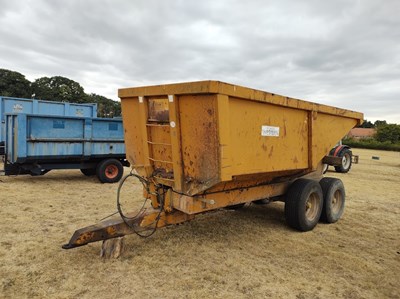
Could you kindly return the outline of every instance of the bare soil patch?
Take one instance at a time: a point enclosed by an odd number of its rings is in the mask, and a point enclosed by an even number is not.
[[[41,177],[20,176],[16,177],[0,177],[0,297],[5,298],[231,298],[400,298],[400,153],[354,149],[354,153],[360,155],[360,163],[354,166],[348,174],[338,174],[330,170],[326,175],[343,179],[347,194],[346,208],[342,219],[336,224],[319,224],[312,232],[302,233],[291,230],[285,223],[282,203],[273,203],[265,206],[249,205],[238,211],[222,210],[198,216],[195,220],[183,225],[160,229],[149,239],[142,239],[135,235],[127,236],[125,240],[126,250],[119,259],[103,260],[99,257],[101,242],[70,250],[62,250],[61,245],[67,242],[76,229],[89,225],[116,211],[116,198],[117,184],[100,184],[95,177],[85,177],[78,171],[53,171]],[[134,184],[131,191],[140,195],[140,184]],[[378,156],[380,160],[373,160],[371,156]]]

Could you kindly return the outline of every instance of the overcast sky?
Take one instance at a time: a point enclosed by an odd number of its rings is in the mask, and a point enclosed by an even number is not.
[[[289,96],[363,112],[368,120],[384,119],[392,123],[400,123],[400,0],[363,0],[357,1],[343,0],[327,1],[263,0],[257,1],[199,0],[195,1],[183,0],[116,0],[112,1],[92,0],[81,1],[75,0],[0,0],[0,67],[20,72],[31,81],[40,77],[65,76],[80,83],[87,93],[96,93],[117,100],[117,88],[208,79],[217,80]]]

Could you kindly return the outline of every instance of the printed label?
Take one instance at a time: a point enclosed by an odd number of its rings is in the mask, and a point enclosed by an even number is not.
[[[23,106],[20,104],[15,104],[13,107],[13,112],[19,113],[23,111]]]
[[[65,121],[63,120],[53,120],[53,128],[58,129],[65,129]]]
[[[77,117],[78,116],[83,117],[84,115],[83,109],[76,109],[75,113]]]
[[[279,137],[279,127],[267,126],[262,126],[261,131],[261,136],[268,136],[275,137]]]
[[[109,123],[109,130],[112,131],[117,131],[118,129],[118,124],[116,123]]]

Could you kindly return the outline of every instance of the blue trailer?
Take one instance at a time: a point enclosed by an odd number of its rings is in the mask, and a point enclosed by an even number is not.
[[[61,102],[46,101],[40,100],[0,96],[0,120],[1,124],[0,133],[0,155],[4,155],[5,129],[5,114],[10,113],[21,113],[34,114],[53,115],[68,116],[91,117],[97,117],[97,103],[89,103],[81,104]]]
[[[123,166],[128,166],[125,155],[124,134],[122,120],[118,119],[83,117],[39,115],[17,113],[19,114],[6,114],[6,144],[4,168],[5,175],[17,175],[21,174],[42,175],[53,169],[80,169],[84,175],[96,175],[102,183],[111,183],[119,181],[123,174]]]

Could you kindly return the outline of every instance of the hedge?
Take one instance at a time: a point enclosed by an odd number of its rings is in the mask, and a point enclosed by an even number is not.
[[[345,144],[351,147],[356,148],[374,149],[378,150],[399,151],[400,153],[400,143],[396,143],[394,144],[388,141],[382,142],[380,142],[374,139],[365,139],[357,140],[350,138],[348,138],[343,140],[343,144]]]

